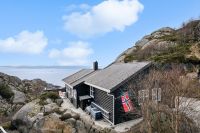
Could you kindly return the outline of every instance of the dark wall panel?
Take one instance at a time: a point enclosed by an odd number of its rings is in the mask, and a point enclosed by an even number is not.
[[[107,92],[100,90],[95,88],[94,93],[94,102],[98,105],[102,107],[102,108],[110,113],[110,117],[109,119],[112,123],[113,121],[113,97],[108,95]]]

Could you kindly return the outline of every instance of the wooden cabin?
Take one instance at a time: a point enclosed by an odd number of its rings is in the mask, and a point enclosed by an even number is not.
[[[113,125],[121,123],[128,120],[136,118],[141,117],[141,114],[139,110],[138,99],[138,93],[127,93],[131,90],[127,89],[133,84],[137,84],[138,80],[149,71],[151,64],[150,62],[143,62],[121,63],[114,63],[110,65],[103,69],[98,69],[98,63],[94,61],[93,69],[83,69],[69,76],[64,79],[67,95],[73,105],[77,108],[81,108],[84,110],[87,106],[91,106],[97,108],[101,113],[104,119],[105,119]],[[129,100],[132,104],[131,109],[128,105]],[[123,102],[124,99],[124,104]]]

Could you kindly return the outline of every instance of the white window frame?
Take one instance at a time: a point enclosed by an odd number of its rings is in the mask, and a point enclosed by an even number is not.
[[[140,105],[142,103],[149,99],[149,90],[147,89],[143,90],[139,90],[138,93],[138,101]]]
[[[94,89],[91,85],[90,87],[90,95],[93,99],[94,97]]]
[[[161,88],[153,88],[152,91],[152,101],[159,102],[161,101],[161,90],[162,92]]]

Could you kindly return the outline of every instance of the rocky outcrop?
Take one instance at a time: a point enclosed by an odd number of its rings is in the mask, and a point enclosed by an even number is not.
[[[175,31],[174,29],[167,27],[163,28],[162,28],[154,32],[149,35],[144,36],[141,40],[137,41],[133,47],[128,49],[118,56],[115,62],[124,62],[125,57],[128,55],[132,55],[137,52],[139,51],[137,50],[144,51],[147,49],[152,49],[149,47],[153,47],[153,48],[158,50],[162,50],[166,49],[171,46],[176,45],[176,43],[168,41],[166,41],[162,40],[162,37],[172,35]],[[154,50],[153,52],[155,52]]]
[[[29,80],[22,80],[17,77],[8,75],[0,72],[0,85],[5,85],[10,88],[10,89],[14,94],[14,96],[9,100],[2,97],[0,93],[0,123],[2,123],[11,120],[11,117],[25,104],[36,98],[36,96],[40,94],[44,89],[45,87],[48,88],[54,88],[58,87],[51,84],[46,83],[46,82],[39,79]],[[58,99],[58,101],[60,105],[62,101],[59,101]]]
[[[41,113],[40,115],[41,107],[41,106],[36,103],[36,101],[32,102],[31,102],[25,105],[13,116],[12,121],[12,125],[19,130],[24,131],[22,132],[26,132],[33,127],[33,124],[37,121],[35,120],[41,119]]]
[[[153,32],[150,34],[145,36],[141,39],[135,43],[133,47],[129,48],[119,55],[115,61],[116,62],[125,62],[138,61],[144,61],[148,60],[157,62],[162,63],[186,63],[191,62],[194,64],[199,64],[200,60],[200,52],[199,54],[200,46],[200,20],[195,20],[189,22],[178,29],[174,29],[167,27],[162,28]]]
[[[22,133],[29,133],[27,132],[33,133],[37,132],[42,133],[50,133],[48,132],[55,133],[115,133],[114,129],[108,128],[104,128],[100,126],[94,124],[94,123],[95,122],[90,119],[88,119],[80,117],[80,114],[74,112],[69,109],[64,110],[55,103],[51,101],[46,105],[42,106],[43,105],[39,105],[39,100],[35,100],[25,105],[13,116],[12,121],[12,126],[18,131]]]

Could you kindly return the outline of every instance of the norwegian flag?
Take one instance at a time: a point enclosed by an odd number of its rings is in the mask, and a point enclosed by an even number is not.
[[[127,112],[133,111],[133,106],[131,100],[129,98],[128,92],[125,92],[121,97],[121,99],[124,111]]]

